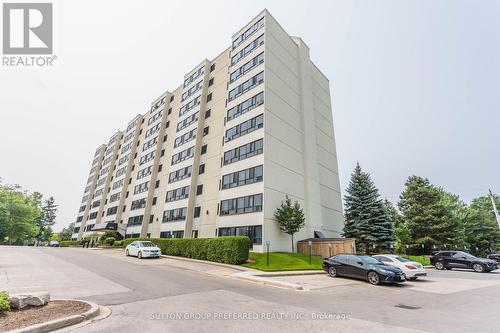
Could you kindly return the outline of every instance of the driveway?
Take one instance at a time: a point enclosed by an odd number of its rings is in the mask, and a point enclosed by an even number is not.
[[[358,332],[416,332],[421,331],[444,332],[498,332],[498,312],[500,308],[500,274],[479,274],[471,272],[448,271],[444,272],[430,271],[428,279],[399,286],[372,286],[359,281],[347,279],[332,279],[325,275],[308,276],[305,281],[316,286],[308,291],[294,291],[256,284],[231,278],[228,270],[215,275],[210,264],[206,272],[196,272],[166,259],[139,260],[135,258],[127,258],[115,251],[72,248],[0,247],[0,288],[13,292],[36,290],[48,290],[54,298],[83,298],[108,306],[112,311],[111,316],[99,322],[72,330],[76,332],[127,332],[131,331],[150,332],[256,332],[327,332],[335,331]]]

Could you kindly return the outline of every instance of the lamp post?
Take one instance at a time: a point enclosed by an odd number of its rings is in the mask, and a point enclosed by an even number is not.
[[[332,242],[328,243],[329,251],[329,257],[332,257],[332,243],[330,243]]]
[[[390,247],[390,251],[392,255],[394,252],[394,246],[391,242]]]
[[[408,252],[409,246],[407,243],[405,246],[405,255],[408,257],[406,258],[410,258],[408,256]]]
[[[422,264],[424,264],[425,260],[425,245],[423,244],[421,244],[422,250]]]
[[[312,245],[312,241],[310,240],[308,241],[309,251],[309,263],[311,266],[311,257]]]
[[[266,265],[268,268],[269,264],[269,251],[271,242],[269,240],[267,241],[266,242],[267,253],[266,260]]]

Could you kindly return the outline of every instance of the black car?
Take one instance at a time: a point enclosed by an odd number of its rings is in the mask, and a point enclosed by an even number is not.
[[[461,251],[439,251],[431,256],[430,257],[430,262],[436,269],[441,270],[445,269],[450,270],[453,268],[459,268],[472,269],[476,272],[490,272],[494,270],[498,269],[498,264],[495,260],[476,257],[468,253]]]
[[[487,258],[490,259],[495,260],[499,265],[500,263],[500,253],[491,253],[487,255]]]
[[[370,283],[376,285],[383,283],[397,283],[406,281],[406,277],[402,270],[396,267],[387,265],[380,261],[372,257],[366,255],[344,254],[339,254],[323,260],[323,269],[332,277],[343,276],[356,278],[366,280]]]

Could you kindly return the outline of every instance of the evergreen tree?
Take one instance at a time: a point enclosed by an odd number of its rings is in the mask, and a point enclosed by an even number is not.
[[[344,197],[345,207],[345,224],[343,233],[345,237],[351,238],[355,238],[357,246],[369,253],[371,247],[375,245],[380,248],[388,248],[394,238],[391,220],[388,216],[382,200],[374,183],[369,174],[362,171],[358,162],[351,176],[349,186],[346,190],[348,194]]]
[[[305,223],[304,213],[297,201],[293,204],[290,198],[287,195],[285,201],[281,203],[280,207],[278,207],[274,215],[275,220],[278,222],[281,231],[291,236],[291,240],[292,244],[291,248],[293,254],[294,250],[294,242],[293,238],[294,234],[304,227]]]
[[[75,222],[71,222],[68,226],[68,227],[62,229],[62,230],[59,234],[61,240],[71,240],[72,235],[74,231]]]
[[[405,189],[400,196],[400,200],[398,204],[410,233],[412,239],[414,243],[419,245],[424,244],[427,252],[429,252],[432,246],[436,245],[453,244],[458,230],[458,219],[454,217],[450,197],[445,197],[442,191],[431,184],[428,179],[416,176],[410,176],[405,184]]]
[[[57,205],[55,205],[55,200],[52,196],[44,201],[42,208],[41,206],[42,211],[42,215],[37,223],[40,229],[39,234],[37,238],[41,241],[49,241],[52,234],[52,227],[55,223],[57,209]]]

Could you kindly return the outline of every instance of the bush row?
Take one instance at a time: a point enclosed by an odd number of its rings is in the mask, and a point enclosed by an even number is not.
[[[60,241],[59,244],[60,247],[79,246],[83,245],[82,244],[81,241],[75,240],[69,240],[67,241]]]
[[[196,238],[192,239],[184,238],[174,238],[166,239],[162,238],[158,239],[144,238],[130,238],[124,240],[124,247],[132,242],[138,240],[152,241],[161,249],[162,254],[210,261],[231,264],[239,264],[243,263],[248,259],[249,253],[250,238],[243,236],[224,236],[226,237],[206,238]]]

